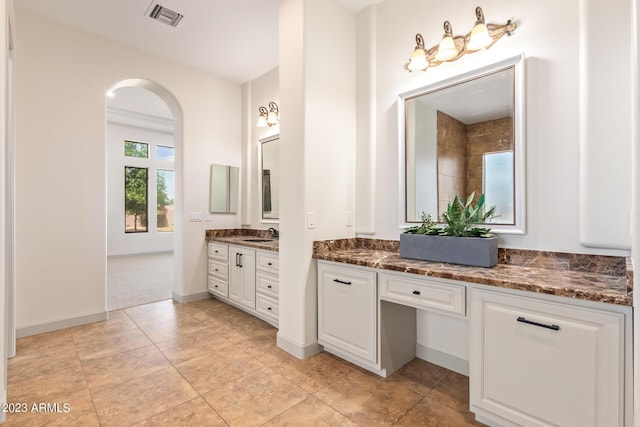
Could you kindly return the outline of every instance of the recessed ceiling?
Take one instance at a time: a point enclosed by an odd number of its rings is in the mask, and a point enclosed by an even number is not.
[[[185,16],[176,28],[157,22],[145,14],[153,0],[141,0],[15,0],[16,9],[27,11],[66,25],[100,36],[131,47],[206,71],[228,80],[241,83],[251,80],[278,66],[278,10],[279,0],[156,0],[160,4]],[[382,0],[338,0],[346,7],[356,12],[371,4],[378,3]]]

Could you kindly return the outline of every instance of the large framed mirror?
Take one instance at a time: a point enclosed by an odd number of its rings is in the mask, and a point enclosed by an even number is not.
[[[273,223],[277,223],[279,219],[279,135],[275,135],[259,140],[259,191],[259,195],[261,214],[261,222]]]
[[[215,164],[210,165],[210,202],[209,211],[213,213],[236,213],[238,206],[238,198],[239,168],[234,166]]]
[[[496,206],[496,216],[491,219],[489,225],[495,233],[525,234],[525,146],[524,123],[524,56],[518,56],[513,58],[424,87],[400,95],[399,105],[400,115],[401,202],[402,228],[421,221],[422,212],[430,214],[433,219],[439,218],[456,195],[464,198],[473,193],[478,197],[484,193],[487,207]]]

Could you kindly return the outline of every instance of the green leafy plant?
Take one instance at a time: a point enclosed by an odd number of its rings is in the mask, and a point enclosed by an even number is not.
[[[477,226],[477,224],[483,224],[495,216],[495,206],[485,211],[485,197],[482,193],[474,207],[473,202],[475,195],[475,191],[465,201],[456,195],[453,201],[449,203],[447,209],[442,215],[444,226],[439,226],[434,222],[429,214],[422,213],[422,225],[413,227],[406,230],[405,233],[464,237],[479,237],[484,238],[493,237],[490,228]]]

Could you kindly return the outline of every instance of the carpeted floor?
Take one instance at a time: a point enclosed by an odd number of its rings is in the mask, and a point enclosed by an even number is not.
[[[109,311],[150,303],[171,298],[173,286],[173,253],[160,254],[137,255],[122,257],[109,257],[107,263],[107,298]]]

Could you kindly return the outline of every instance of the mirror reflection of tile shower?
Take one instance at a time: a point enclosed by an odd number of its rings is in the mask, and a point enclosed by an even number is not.
[[[266,169],[263,169],[262,174],[262,195],[263,203],[262,208],[264,214],[268,214],[272,212],[271,193],[271,189],[270,170]]]
[[[261,181],[259,184],[259,197],[261,209],[261,221],[268,222],[276,222],[279,218],[279,135],[274,135],[260,140],[260,155],[259,176]]]

